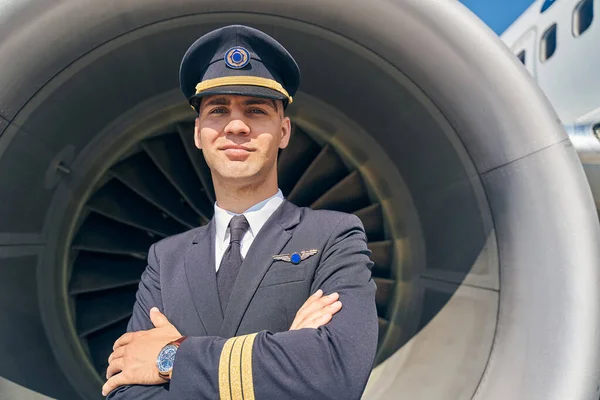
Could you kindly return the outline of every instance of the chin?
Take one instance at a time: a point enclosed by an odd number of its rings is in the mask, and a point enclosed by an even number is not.
[[[243,182],[254,181],[259,174],[260,170],[256,168],[250,168],[247,166],[234,166],[234,167],[222,169],[219,173],[223,179],[230,181],[236,181]]]

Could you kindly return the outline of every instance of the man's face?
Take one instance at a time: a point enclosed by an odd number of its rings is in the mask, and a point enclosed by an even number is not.
[[[195,145],[203,151],[205,159],[213,174],[217,174],[220,178],[245,184],[257,183],[267,178],[270,173],[276,173],[276,164],[278,149],[287,147],[289,140],[291,127],[289,118],[283,116],[283,108],[281,103],[270,99],[233,95],[213,95],[202,99],[195,129]]]

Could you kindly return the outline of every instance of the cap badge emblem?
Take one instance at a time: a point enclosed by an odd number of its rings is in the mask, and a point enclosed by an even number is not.
[[[225,54],[224,60],[226,64],[229,68],[236,69],[240,69],[245,67],[249,63],[250,59],[250,54],[248,50],[243,47],[237,46],[229,49]]]

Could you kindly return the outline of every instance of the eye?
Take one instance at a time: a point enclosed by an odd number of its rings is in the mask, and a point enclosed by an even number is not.
[[[252,109],[249,111],[250,113],[261,114],[266,115],[267,113],[266,111],[258,108],[254,108],[256,109]]]
[[[209,114],[223,114],[227,112],[227,109],[222,107],[217,107],[219,108],[215,108],[209,111]]]

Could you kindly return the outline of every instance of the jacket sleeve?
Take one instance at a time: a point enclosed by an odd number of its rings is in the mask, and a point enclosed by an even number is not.
[[[127,332],[131,332],[151,329],[155,327],[150,320],[149,311],[152,307],[156,307],[163,311],[161,296],[158,263],[156,255],[155,244],[150,247],[148,254],[148,265],[143,274],[136,295],[136,301],[134,305],[133,312],[128,324]],[[112,391],[107,397],[107,399],[121,400],[124,399],[138,399],[142,400],[151,399],[169,399],[169,384],[146,386],[139,385],[123,386]]]
[[[195,337],[187,339],[179,348],[174,366],[170,390],[174,398],[220,398],[224,400],[285,398],[302,399],[360,399],[372,367],[376,351],[378,330],[375,296],[376,287],[371,277],[370,252],[367,248],[366,237],[360,220],[355,215],[348,215],[341,220],[325,247],[312,287],[312,293],[321,287],[326,294],[338,291],[343,307],[328,324],[317,329],[306,329],[276,333],[265,331],[229,339],[213,337]]]
[[[108,397],[112,399],[200,399],[245,400],[279,398],[308,399],[360,399],[365,386],[375,357],[378,331],[375,297],[376,286],[370,276],[372,264],[362,224],[355,215],[346,215],[334,230],[326,245],[311,288],[313,293],[320,288],[327,294],[338,291],[343,307],[328,324],[317,329],[305,329],[276,333],[264,331],[228,339],[217,337],[189,337],[178,349],[170,385],[154,386],[131,386],[117,389]],[[151,329],[148,311],[153,305],[161,308],[157,274],[153,276],[151,265],[157,261],[149,259],[149,267],[140,285],[140,292],[128,330]]]

